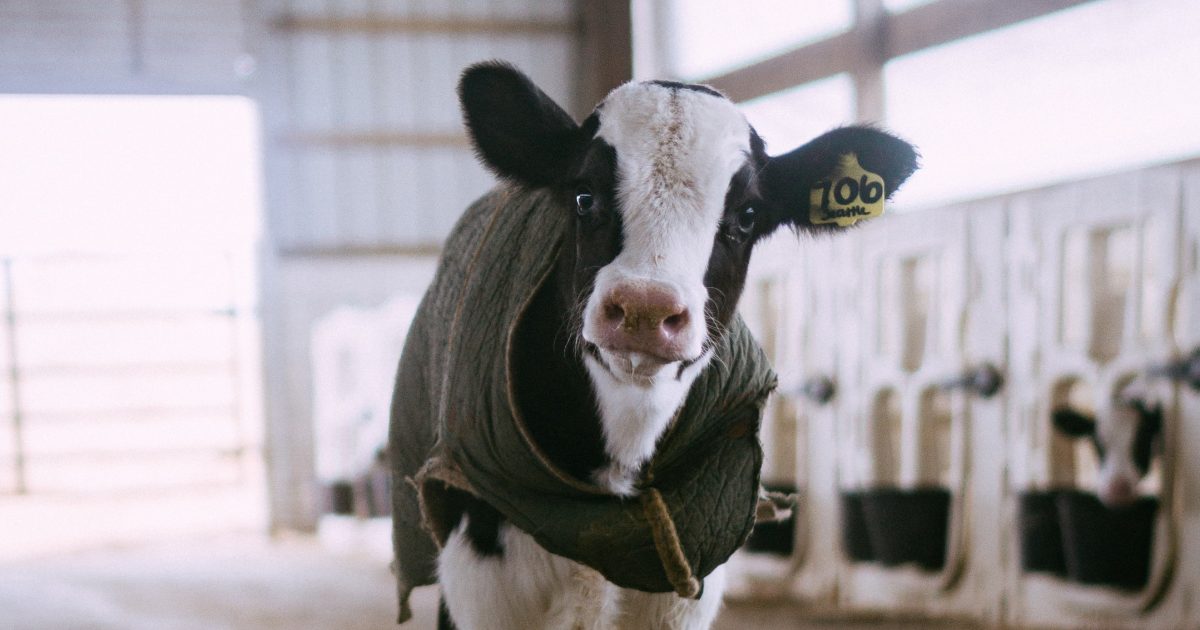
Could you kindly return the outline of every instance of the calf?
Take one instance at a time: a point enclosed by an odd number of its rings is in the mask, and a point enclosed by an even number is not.
[[[1112,412],[1098,422],[1094,417],[1066,407],[1057,409],[1052,414],[1053,425],[1063,434],[1076,438],[1086,437],[1091,440],[1100,463],[1097,495],[1106,506],[1116,508],[1128,506],[1137,499],[1137,484],[1147,474],[1153,456],[1160,446],[1160,437],[1162,429],[1162,409],[1159,403],[1150,404],[1141,396],[1124,394],[1115,401]]]
[[[760,352],[721,356],[729,337],[745,329],[734,314],[754,245],[782,226],[798,231],[837,231],[837,225],[814,225],[809,212],[814,187],[842,174],[847,154],[854,154],[863,168],[881,176],[888,196],[917,168],[912,146],[873,127],[842,127],[781,156],[769,157],[763,141],[729,99],[709,87],[658,81],[627,84],[614,90],[580,126],[520,72],[503,63],[484,63],[465,70],[458,89],[466,126],[481,161],[508,184],[470,209],[452,235],[437,278],[417,317],[398,373],[390,447],[398,456],[394,499],[397,515],[395,535],[403,622],[408,589],[428,581],[427,546],[410,513],[420,504],[425,526],[437,537],[436,573],[443,592],[442,628],[561,628],[602,627],[707,628],[716,616],[724,585],[721,568],[696,569],[702,553],[673,544],[689,532],[667,518],[658,484],[689,483],[689,475],[666,476],[650,469],[664,443],[691,432],[714,446],[694,458],[749,439],[753,465],[736,469],[734,460],[703,462],[728,474],[705,485],[726,493],[716,506],[738,506],[739,514],[698,513],[710,529],[729,530],[727,523],[752,523],[761,453],[755,438],[765,380],[732,397],[745,408],[711,430],[691,431],[678,417],[696,382],[715,383],[714,371],[732,374],[761,359]],[[655,592],[633,577],[623,581],[637,588],[615,587],[613,570],[569,559],[574,546],[545,549],[550,520],[535,521],[513,501],[493,496],[544,494],[546,502],[561,501],[563,520],[573,512],[647,506],[578,532],[578,543],[595,559],[600,534],[627,525],[653,529],[652,553],[658,553],[675,592]],[[410,400],[466,377],[427,359],[456,351],[477,353],[465,366],[499,364],[507,375],[504,387],[472,389],[489,405],[506,396],[521,433],[543,464],[537,488],[524,492],[516,475],[472,475],[480,457],[504,460],[504,426],[479,438],[487,447],[467,454],[454,447],[475,439],[454,428],[479,420],[476,405],[456,406],[454,395],[440,395],[434,409],[416,409]],[[471,283],[476,272],[524,274],[516,260],[482,261],[463,251],[509,223],[507,213],[534,204],[563,228],[556,250],[533,234],[529,243],[511,244],[510,259],[555,257],[527,300],[506,289],[477,289],[495,303],[446,305],[450,283]],[[519,304],[520,319],[507,334],[481,339],[475,326],[441,337],[434,324],[483,316],[513,300]],[[632,558],[647,546],[600,548],[601,557]],[[749,528],[710,534],[742,542]],[[422,489],[436,479],[437,506]],[[674,471],[702,464],[676,459]],[[429,428],[440,412],[449,427]]]

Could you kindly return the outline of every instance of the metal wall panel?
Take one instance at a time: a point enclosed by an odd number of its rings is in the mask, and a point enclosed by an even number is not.
[[[570,2],[372,2],[365,0],[296,0],[276,3],[262,15],[269,27],[268,73],[283,75],[269,78],[266,117],[272,159],[278,159],[280,186],[288,187],[272,202],[271,224],[275,245],[284,252],[427,249],[441,242],[465,206],[493,185],[495,180],[476,162],[462,132],[455,90],[460,71],[469,64],[491,58],[506,59],[529,73],[543,89],[570,108],[578,36]]]
[[[14,0],[0,3],[0,93],[239,93],[244,91],[244,79],[253,71],[253,61],[246,55],[245,0],[207,0],[203,3],[184,0]]]

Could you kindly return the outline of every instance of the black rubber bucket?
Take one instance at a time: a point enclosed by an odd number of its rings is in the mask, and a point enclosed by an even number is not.
[[[363,477],[364,492],[366,499],[367,516],[376,517],[389,516],[391,512],[391,500],[390,473],[384,468],[377,466],[371,466]]]
[[[750,551],[769,553],[782,556],[791,556],[795,547],[796,525],[796,516],[799,506],[795,506],[792,511],[792,515],[781,521],[756,524],[746,544],[745,548]],[[775,484],[765,484],[765,490],[787,494],[796,494],[796,489],[795,485]]]
[[[1021,566],[1025,572],[1043,572],[1065,578],[1067,571],[1064,557],[1062,535],[1059,525],[1059,513],[1057,505],[1057,497],[1063,491],[1057,490],[1047,491],[1027,491],[1019,495],[1019,514]]]
[[[840,494],[842,543],[845,554],[853,562],[869,562],[875,559],[867,529],[865,515],[863,509],[862,493],[857,491],[847,491]]]
[[[1129,590],[1141,590],[1148,581],[1155,522],[1159,501],[1153,497],[1143,497],[1127,508],[1111,509],[1103,505],[1094,494],[1072,490],[1060,492],[1057,500],[1067,576],[1070,580],[1084,584],[1103,585]]]
[[[943,488],[930,487],[907,490],[892,488],[877,488],[863,492],[863,511],[870,543],[877,560],[886,566],[895,566],[911,562],[926,570],[940,570],[945,564],[949,523],[950,492]]]
[[[354,488],[349,482],[339,481],[325,486],[324,491],[324,512],[339,515],[350,515],[354,514]]]

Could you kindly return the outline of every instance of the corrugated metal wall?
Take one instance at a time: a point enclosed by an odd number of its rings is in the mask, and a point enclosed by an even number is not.
[[[174,0],[7,0],[0,2],[0,93],[170,93],[229,94],[242,92],[254,63],[247,55],[247,0],[207,0],[200,2]]]
[[[454,85],[463,67],[486,58],[508,59],[526,71],[553,97],[570,102],[579,30],[571,2],[526,0],[446,2],[345,0],[292,0],[269,3],[265,19],[270,35],[264,70],[267,136],[274,159],[271,225],[275,245],[285,254],[410,252],[439,244],[467,204],[493,185],[492,177],[478,166],[462,132]]]

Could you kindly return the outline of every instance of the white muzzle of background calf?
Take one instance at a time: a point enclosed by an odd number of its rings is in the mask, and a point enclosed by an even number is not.
[[[1131,504],[1138,498],[1137,488],[1143,475],[1134,462],[1135,439],[1141,419],[1140,415],[1130,406],[1123,404],[1117,404],[1109,416],[1100,420],[1096,425],[1100,440],[1105,446],[1105,453],[1100,463],[1097,494],[1103,503],[1111,507],[1123,507]]]

